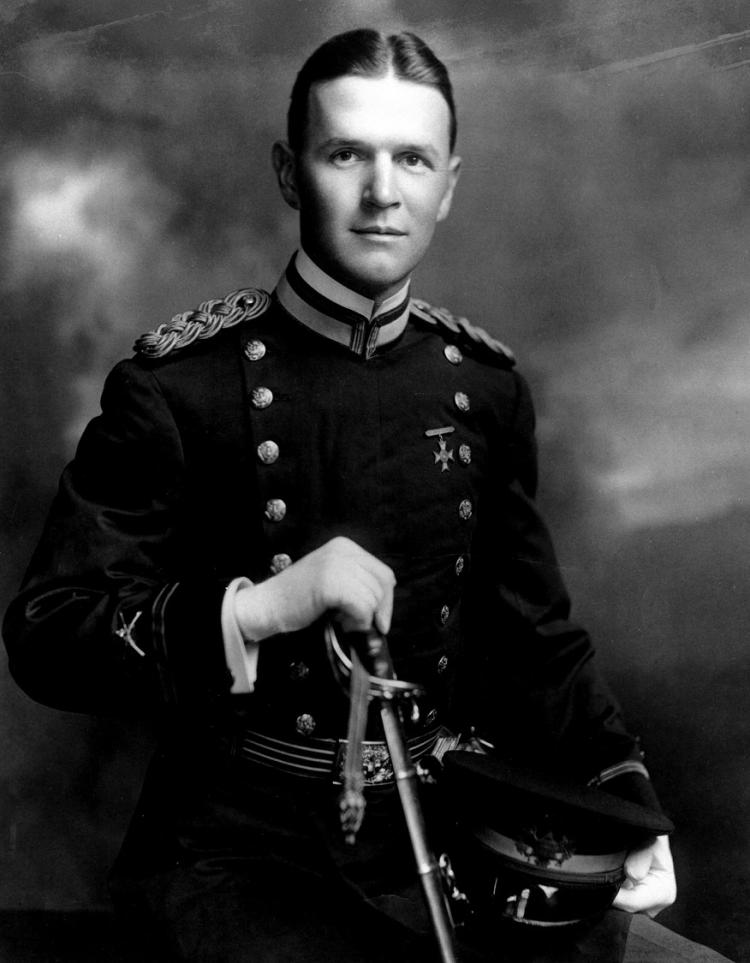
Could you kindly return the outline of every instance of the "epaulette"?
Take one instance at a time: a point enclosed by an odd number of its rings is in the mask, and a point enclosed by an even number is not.
[[[511,349],[477,325],[472,324],[467,318],[454,315],[446,309],[441,307],[435,307],[420,299],[411,298],[412,309],[417,316],[429,324],[446,330],[481,349],[483,348],[502,358],[507,365],[512,366],[517,362]]]
[[[134,351],[152,359],[161,358],[173,351],[186,347],[196,341],[211,338],[220,331],[259,316],[265,311],[270,303],[270,295],[262,289],[244,288],[229,293],[225,298],[203,301],[196,310],[175,315],[170,322],[140,336],[134,344]]]

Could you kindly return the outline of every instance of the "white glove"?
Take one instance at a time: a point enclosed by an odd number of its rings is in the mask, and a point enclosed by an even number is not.
[[[644,913],[652,918],[675,901],[676,895],[676,882],[672,857],[668,837],[664,835],[655,838],[650,844],[629,853],[625,862],[626,879],[619,891],[614,903],[614,907],[632,913]]]
[[[295,631],[306,627],[327,612],[336,612],[340,618],[344,631],[366,631],[374,626],[384,635],[389,631],[393,607],[394,573],[388,566],[348,538],[336,537],[265,581],[239,590],[235,600],[235,613],[240,630],[246,640],[258,641],[278,633]]]

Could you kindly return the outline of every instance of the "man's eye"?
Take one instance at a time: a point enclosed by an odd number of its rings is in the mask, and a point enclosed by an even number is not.
[[[356,154],[352,149],[342,149],[335,152],[332,156],[332,161],[337,164],[346,165],[351,163],[358,158]]]
[[[402,161],[406,167],[417,169],[427,167],[425,159],[418,154],[411,153],[403,155]]]

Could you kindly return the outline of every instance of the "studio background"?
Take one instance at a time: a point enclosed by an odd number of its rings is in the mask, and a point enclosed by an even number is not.
[[[414,293],[478,322],[513,347],[536,395],[542,464],[541,503],[552,529],[578,620],[589,626],[633,730],[640,733],[662,800],[680,829],[673,842],[680,886],[678,904],[660,917],[671,926],[738,959],[749,959],[750,769],[750,271],[750,10],[742,0],[337,0],[59,0],[3,0],[0,9],[0,446],[0,609],[15,593],[57,483],[85,422],[96,413],[103,377],[140,334],[204,300],[246,285],[273,287],[296,242],[296,219],[279,198],[269,163],[270,143],[283,134],[288,91],[304,57],[330,34],[361,25],[417,31],[448,64],[456,88],[463,173],[453,208],[414,284]],[[106,903],[104,878],[133,807],[150,745],[149,733],[137,726],[64,714],[33,704],[16,688],[3,664],[0,674],[0,909],[89,909]]]

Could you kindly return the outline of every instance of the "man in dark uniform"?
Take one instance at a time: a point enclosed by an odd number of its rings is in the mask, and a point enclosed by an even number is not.
[[[454,103],[446,69],[417,37],[357,31],[330,40],[305,63],[292,92],[288,142],[274,145],[273,159],[283,197],[300,215],[301,244],[272,295],[247,287],[176,318],[138,341],[136,357],[117,366],[105,383],[101,415],[88,426],[62,484],[23,588],[6,617],[5,634],[13,675],[32,697],[65,710],[156,715],[164,733],[113,877],[118,900],[148,918],[173,954],[186,960],[412,960],[430,958],[412,864],[380,731],[372,720],[366,747],[368,809],[356,847],[344,845],[337,822],[336,798],[348,709],[323,645],[322,621],[332,617],[344,631],[387,633],[399,678],[418,682],[427,694],[405,733],[415,758],[431,752],[440,727],[478,735],[502,757],[585,783],[594,781],[650,806],[657,806],[638,747],[594,665],[589,637],[569,620],[569,604],[548,536],[534,506],[536,470],[532,400],[507,348],[464,319],[411,298],[409,278],[449,210],[459,171]],[[674,899],[668,840],[661,836],[628,856],[626,882],[608,921],[609,949],[586,951],[561,942],[559,959],[718,959],[648,920]],[[516,958],[493,946],[487,958]]]

